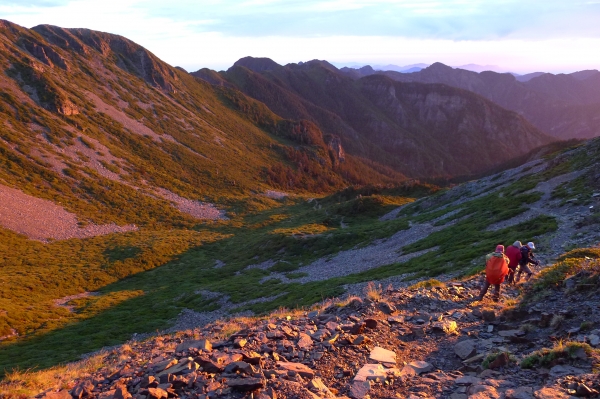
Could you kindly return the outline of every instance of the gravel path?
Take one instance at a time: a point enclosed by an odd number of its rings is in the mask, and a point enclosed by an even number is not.
[[[8,229],[27,236],[28,238],[46,242],[50,240],[61,240],[73,238],[85,238],[119,232],[136,231],[138,226],[132,225],[119,226],[115,224],[98,225],[90,224],[82,228],[79,227],[76,215],[65,210],[51,201],[34,197],[16,189],[0,185],[0,225]]]
[[[290,280],[284,275],[280,273],[272,273],[261,280],[261,283],[276,277],[284,282],[298,282],[303,284],[308,282],[325,280],[357,273],[374,268],[395,263],[402,263],[428,252],[438,249],[432,248],[409,254],[402,254],[402,248],[426,237],[430,234],[449,226],[434,226],[429,223],[412,225],[409,229],[399,231],[389,238],[376,241],[372,244],[365,247],[342,251],[330,258],[322,258],[308,265],[299,268],[296,272],[307,273],[308,275],[298,279]],[[258,265],[252,265],[248,267],[265,269],[274,264],[268,261]]]

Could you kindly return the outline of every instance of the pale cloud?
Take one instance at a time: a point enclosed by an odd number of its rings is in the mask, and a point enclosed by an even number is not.
[[[594,50],[600,45],[600,1],[582,0],[381,0],[377,1],[355,0],[254,0],[232,1],[208,0],[102,0],[43,0],[29,1],[3,0],[0,4],[0,16],[27,27],[45,23],[66,27],[83,27],[122,35],[144,46],[168,62],[191,70],[206,66],[222,70],[244,55],[267,56],[281,63],[320,58],[334,62],[393,63],[404,64],[439,61],[452,65],[472,63],[500,65],[516,71],[527,72],[537,70],[557,71],[599,67]]]

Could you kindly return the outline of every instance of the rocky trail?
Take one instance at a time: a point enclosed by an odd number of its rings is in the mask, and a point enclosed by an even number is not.
[[[266,317],[216,321],[203,327],[140,341],[132,341],[108,355],[113,363],[98,372],[67,382],[68,388],[41,393],[38,398],[127,398],[144,399],[177,398],[225,399],[328,398],[376,399],[399,398],[481,398],[508,399],[589,397],[598,396],[600,377],[595,372],[600,360],[599,351],[593,348],[600,346],[600,291],[597,286],[587,287],[591,273],[598,273],[598,263],[590,261],[587,269],[566,279],[548,292],[544,300],[521,306],[522,293],[531,289],[533,282],[505,288],[502,302],[492,302],[488,295],[482,302],[474,301],[481,284],[479,276],[461,281],[439,282],[383,291],[374,285],[369,286],[364,295],[324,303],[310,311],[281,311]],[[529,356],[544,348],[564,351],[542,365],[533,365]]]

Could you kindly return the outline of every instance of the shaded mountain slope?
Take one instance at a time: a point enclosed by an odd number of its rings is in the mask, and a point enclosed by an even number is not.
[[[600,135],[600,72],[594,70],[577,72],[572,74],[562,74],[556,75],[545,73],[522,82],[510,74],[487,71],[479,73],[450,67],[440,63],[436,63],[418,72],[407,74],[390,71],[373,71],[374,74],[382,74],[398,81],[407,82],[440,83],[468,90],[481,95],[505,108],[518,112],[539,129],[559,139],[588,138]],[[361,71],[366,72],[365,67]]]
[[[470,175],[490,168],[552,141],[521,117],[469,92],[439,85],[401,84],[381,76],[371,76],[354,81],[325,61],[314,60],[305,63],[276,66],[269,62],[268,70],[263,69],[264,60],[254,62],[247,57],[222,74],[225,79],[248,95],[266,104],[273,112],[286,118],[312,120],[327,135],[339,136],[348,153],[379,161],[411,177],[425,177]],[[483,156],[474,157],[470,155],[482,151]],[[492,155],[490,148],[496,148]]]

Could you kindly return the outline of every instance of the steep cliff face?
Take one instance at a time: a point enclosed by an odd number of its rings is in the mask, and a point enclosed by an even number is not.
[[[412,177],[452,176],[473,174],[528,152],[534,148],[548,143],[553,140],[539,131],[524,119],[471,92],[443,85],[403,84],[375,73],[357,80],[347,76],[325,61],[314,60],[306,63],[274,67],[262,72],[255,72],[238,64],[221,75],[245,93],[265,103],[271,110],[287,118],[309,120],[315,123],[325,135],[338,136],[348,153],[378,161]],[[245,59],[242,64],[252,65],[251,60]]]
[[[401,73],[393,71],[374,71],[374,74],[380,74],[402,82],[440,83],[468,90],[483,96],[501,106],[519,113],[539,129],[550,135],[560,139],[579,138],[588,138],[600,135],[600,71],[586,71],[566,75],[540,74],[526,81],[520,81],[511,74],[488,71],[479,73],[450,67],[440,63],[435,63],[421,71],[413,73]],[[347,76],[357,76],[358,70],[346,71]]]

